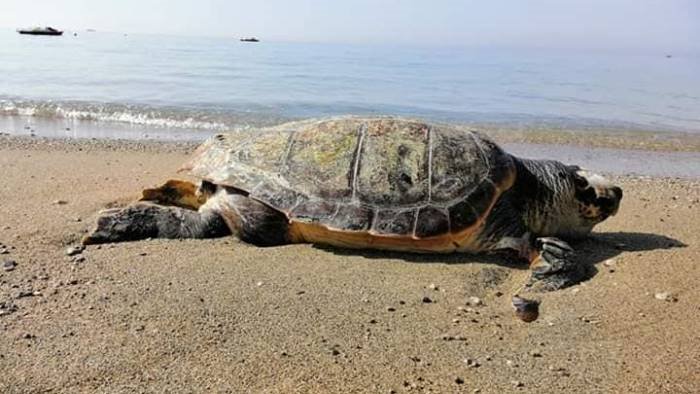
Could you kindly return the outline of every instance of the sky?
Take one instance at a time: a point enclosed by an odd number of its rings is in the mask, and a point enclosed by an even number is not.
[[[409,43],[440,45],[591,48],[616,49],[700,50],[700,0],[400,0],[111,0],[0,0],[0,27],[11,28],[46,25],[68,30],[92,28],[103,31],[209,36],[253,36],[272,41]]]

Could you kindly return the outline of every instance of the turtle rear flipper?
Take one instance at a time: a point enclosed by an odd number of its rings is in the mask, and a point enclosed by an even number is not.
[[[98,218],[95,229],[81,240],[84,245],[139,240],[149,238],[211,238],[229,235],[230,230],[221,216],[210,210],[204,210],[200,211],[172,206],[163,206],[145,202],[139,202],[122,209],[110,209],[102,212]]]

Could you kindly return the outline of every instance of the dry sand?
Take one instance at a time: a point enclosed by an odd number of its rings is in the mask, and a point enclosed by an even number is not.
[[[0,252],[0,260],[16,260],[14,270],[0,270],[0,392],[232,392],[371,392],[482,392],[679,393],[700,391],[700,185],[697,181],[620,177],[625,196],[620,213],[598,227],[590,239],[576,244],[578,261],[594,266],[597,272],[590,280],[569,289],[537,296],[543,301],[540,320],[528,324],[513,318],[508,296],[529,276],[528,270],[500,263],[500,259],[460,255],[428,256],[327,250],[301,245],[261,249],[242,244],[231,238],[199,241],[157,240],[91,247],[76,256],[66,256],[66,248],[76,243],[102,207],[127,203],[143,189],[172,177],[192,146],[90,141],[76,142],[0,137]],[[484,306],[466,306],[469,296],[481,297]],[[669,291],[668,300],[658,300],[655,294]]]

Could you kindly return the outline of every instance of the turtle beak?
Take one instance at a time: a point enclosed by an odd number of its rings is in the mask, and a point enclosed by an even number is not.
[[[606,189],[602,196],[599,196],[597,202],[601,209],[601,210],[605,217],[614,216],[618,212],[623,193],[621,187],[614,186]]]
[[[622,197],[623,197],[623,192],[621,188],[616,186],[611,189],[611,190],[615,197],[616,201],[615,208],[613,212],[612,211],[612,215],[615,215],[618,211]]]

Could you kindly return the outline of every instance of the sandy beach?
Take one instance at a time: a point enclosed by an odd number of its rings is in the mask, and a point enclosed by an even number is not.
[[[138,197],[141,190],[178,176],[175,171],[193,148],[193,143],[156,143],[95,140],[61,140],[0,136],[0,319],[0,393],[52,392],[89,393],[173,392],[272,393],[393,393],[416,392],[449,393],[688,393],[700,391],[700,264],[700,180],[615,176],[626,193],[619,214],[597,227],[589,239],[575,244],[577,260],[594,268],[590,280],[564,290],[536,295],[542,302],[540,319],[528,324],[514,318],[509,297],[529,276],[527,268],[505,264],[499,258],[463,255],[435,256],[332,250],[303,245],[268,248],[251,247],[232,238],[208,240],[153,240],[91,247],[70,257],[67,252],[89,228],[100,208],[124,205]],[[663,149],[690,150],[686,144],[663,141]],[[478,297],[482,305],[468,305],[469,297]]]

